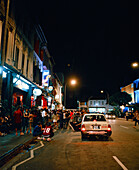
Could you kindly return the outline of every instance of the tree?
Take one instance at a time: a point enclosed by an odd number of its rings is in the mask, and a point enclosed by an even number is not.
[[[127,103],[128,105],[128,102],[132,101],[132,97],[130,96],[131,95],[125,92],[119,92],[117,93],[113,94],[115,95],[110,96],[109,100],[109,104],[113,106],[115,106],[120,105],[118,106],[124,105],[124,107]]]

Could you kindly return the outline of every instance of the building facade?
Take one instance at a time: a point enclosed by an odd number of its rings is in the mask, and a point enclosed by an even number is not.
[[[0,2],[0,60],[0,81],[0,102],[3,108],[7,106],[7,104],[10,109],[10,113],[12,113],[12,107],[15,106],[15,107],[19,105],[29,107],[35,106],[39,106],[43,108],[51,108],[54,100],[51,100],[50,105],[48,105],[49,97],[53,97],[51,98],[54,99],[56,94],[49,91],[49,86],[54,86],[52,80],[58,78],[54,78],[54,74],[53,70],[54,60],[50,55],[47,46],[47,41],[43,32],[40,25],[34,23],[31,17],[30,18],[26,12],[23,16],[24,11],[17,10],[20,3],[17,3],[17,1],[12,1],[9,5],[9,10],[7,6],[9,4],[2,0]],[[60,96],[62,91],[57,90],[57,94]],[[5,16],[8,11],[7,19]],[[63,102],[60,99],[59,102]]]
[[[132,99],[131,103],[135,103],[135,99],[134,90],[134,84],[136,83],[132,83],[124,87],[121,87],[121,92],[126,92],[131,95]]]
[[[106,113],[111,111],[115,108],[112,106],[107,103],[107,99],[94,97],[90,97],[87,103],[88,110],[89,112],[93,112]]]

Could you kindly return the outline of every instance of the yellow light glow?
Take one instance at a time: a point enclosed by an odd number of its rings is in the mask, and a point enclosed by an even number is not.
[[[102,91],[101,89],[101,93],[104,93],[103,89]]]
[[[76,80],[71,80],[71,85],[75,85],[76,84]]]
[[[137,62],[133,62],[135,63],[132,63],[132,67],[138,67],[138,63]]]

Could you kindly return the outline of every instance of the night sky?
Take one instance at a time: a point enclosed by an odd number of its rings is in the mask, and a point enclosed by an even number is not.
[[[78,93],[80,98],[87,97],[99,94],[101,89],[109,91],[110,95],[120,90],[120,87],[130,83],[139,76],[139,69],[136,70],[130,67],[133,61],[139,61],[139,14],[138,5],[132,1],[111,0],[103,1],[95,0],[91,1],[73,0],[51,0],[49,1],[40,1],[41,4],[34,4],[34,7],[38,10],[38,14],[36,13],[40,24],[45,34],[48,44],[48,49],[56,64],[54,68],[57,72],[65,71],[78,78]],[[70,63],[70,67],[66,66]]]

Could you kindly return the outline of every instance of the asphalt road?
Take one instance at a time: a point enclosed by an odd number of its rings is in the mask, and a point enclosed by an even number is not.
[[[133,127],[134,122],[123,120],[119,120],[109,120],[112,127],[112,134],[108,141],[101,139],[96,139],[94,138],[89,140],[89,139],[85,141],[81,141],[81,137],[80,132],[74,132],[70,129],[71,130],[62,130],[57,132],[53,138],[52,142],[40,141],[35,145],[34,150],[30,151],[31,152],[24,153],[22,157],[20,156],[19,160],[14,163],[9,169],[16,170],[14,169],[21,170],[74,170],[108,170],[118,170],[122,169],[137,170],[139,169],[139,125],[135,130]]]

